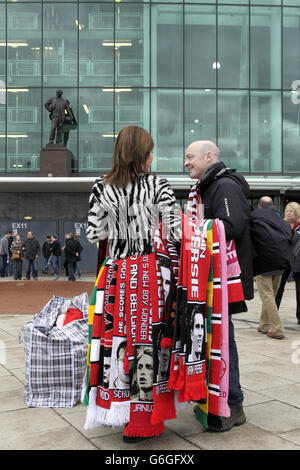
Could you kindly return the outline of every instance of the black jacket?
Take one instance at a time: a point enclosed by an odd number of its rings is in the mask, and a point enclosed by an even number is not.
[[[60,243],[57,239],[50,244],[50,251],[53,255],[58,257],[61,256],[61,248]]]
[[[204,218],[210,219],[219,218],[223,222],[226,234],[226,241],[234,240],[241,271],[241,279],[246,301],[254,298],[253,283],[252,258],[252,247],[249,228],[249,221],[251,210],[247,197],[249,194],[249,186],[245,179],[234,170],[227,168],[223,162],[217,162],[208,168],[204,174],[198,188],[202,203],[204,206]]]
[[[78,246],[76,242],[73,238],[69,238],[71,239],[66,239],[65,247],[64,251],[65,255],[65,259],[68,264],[71,264],[76,263],[77,259],[76,255]]]
[[[25,253],[25,259],[34,260],[36,256],[40,254],[40,246],[39,241],[33,238],[34,239],[27,239],[23,245]]]
[[[83,248],[82,247],[81,242],[80,244],[79,240],[74,240],[76,244],[77,250],[76,250],[79,255],[77,257],[77,261],[81,261],[81,253]]]
[[[42,250],[44,258],[49,259],[50,255],[51,255],[50,248],[50,243],[46,241],[43,244]]]

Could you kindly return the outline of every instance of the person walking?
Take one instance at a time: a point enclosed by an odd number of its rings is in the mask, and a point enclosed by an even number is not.
[[[55,280],[59,279],[59,262],[62,252],[61,248],[60,243],[56,234],[52,234],[51,237],[50,250],[51,256],[50,261],[51,265],[53,268],[56,275]]]
[[[48,272],[50,264],[49,260],[51,255],[50,247],[51,243],[51,236],[49,235],[47,235],[42,247],[42,251],[44,259],[44,265],[42,269],[42,273],[44,274],[48,274]]]
[[[241,279],[245,300],[254,298],[252,264],[252,255],[249,225],[250,209],[247,198],[249,194],[249,187],[243,176],[228,168],[220,159],[220,152],[217,146],[211,141],[195,141],[187,147],[185,155],[185,166],[189,172],[190,178],[199,180],[196,185],[197,192],[201,200],[203,215],[204,219],[220,219],[224,225],[227,243],[234,239],[239,264],[241,271]],[[227,418],[208,414],[208,429],[217,432],[227,431],[236,425],[242,425],[246,420],[243,408],[243,394],[240,384],[239,363],[238,352],[234,336],[234,325],[232,319],[232,314],[244,311],[245,305],[229,305],[229,388],[228,405],[232,414]]]
[[[1,278],[4,278],[6,272],[7,266],[9,259],[9,243],[10,231],[6,231],[5,235],[0,239],[0,247],[1,267]]]
[[[260,319],[258,328],[258,332],[265,334],[270,338],[279,339],[284,339],[284,329],[281,322],[275,299],[277,291],[281,282],[282,271],[273,271],[271,272],[267,272],[256,276],[256,283],[261,301],[262,303]],[[264,196],[259,199],[258,208],[263,210],[266,209],[274,209],[273,199],[268,196]]]
[[[124,424],[123,442],[131,443],[162,434],[165,429],[164,422],[166,414],[175,410],[172,394],[166,392],[163,388],[158,392],[164,404],[162,410],[156,400],[154,385],[157,381],[156,372],[162,368],[155,363],[157,355],[154,351],[155,344],[152,338],[152,311],[154,316],[158,308],[158,296],[163,294],[162,285],[158,288],[158,279],[155,273],[158,268],[159,259],[155,251],[154,226],[160,213],[166,231],[174,242],[181,239],[181,219],[174,193],[166,179],[149,173],[154,143],[150,134],[143,129],[135,126],[127,126],[119,132],[114,148],[112,169],[103,177],[98,178],[93,186],[89,201],[88,224],[86,234],[89,241],[95,243],[108,238],[108,257],[100,270],[97,288],[97,308],[105,308],[105,322],[104,329],[97,323],[101,320],[95,310],[93,332],[99,331],[99,349],[97,339],[92,340],[91,359],[99,363],[99,374],[94,374],[95,369],[91,370],[88,407],[85,428],[108,423],[111,426]],[[124,364],[125,372],[119,377],[120,371],[113,367],[109,368],[109,378],[104,371],[104,363],[116,364],[119,341],[126,341]],[[105,290],[108,294],[102,303],[100,285],[105,285]],[[110,390],[114,383],[124,383],[122,390]],[[161,312],[161,326],[164,326],[165,312]],[[121,403],[115,403],[114,396],[118,396]],[[97,397],[100,389],[102,400]]]
[[[20,234],[16,234],[16,239],[12,242],[11,246],[12,260],[12,270],[14,278],[14,280],[20,280],[22,279],[22,275],[23,253],[23,245],[22,238]]]
[[[38,240],[34,238],[34,235],[32,231],[29,231],[23,248],[25,253],[26,273],[26,280],[30,280],[31,273],[34,280],[38,280],[38,273],[37,264],[40,252],[40,245]]]
[[[282,273],[281,281],[276,295],[276,305],[279,310],[282,299],[286,283],[292,273],[294,277],[295,281],[296,293],[296,319],[299,326],[300,324],[300,254],[299,252],[295,259],[293,266]],[[296,202],[289,202],[286,206],[284,212],[284,220],[286,220],[294,231],[300,231],[300,205]]]
[[[73,237],[76,242],[77,246],[77,251],[76,260],[75,273],[75,277],[81,278],[80,262],[81,260],[81,253],[83,249],[83,248],[76,235],[73,236],[75,237]]]
[[[71,232],[69,232],[65,234],[65,236],[66,240],[64,248],[65,260],[66,264],[66,268],[68,271],[68,280],[74,282],[75,280],[75,274],[77,255],[77,250],[78,246],[76,242],[73,237],[75,235]]]

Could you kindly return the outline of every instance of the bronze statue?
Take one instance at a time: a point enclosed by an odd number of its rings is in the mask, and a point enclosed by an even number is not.
[[[69,105],[69,101],[62,98],[63,91],[59,88],[56,92],[56,97],[50,98],[45,104],[45,108],[50,112],[51,128],[49,142],[49,144],[53,144],[55,139],[55,132],[56,134],[56,143],[61,145],[62,141],[63,126],[68,116],[75,120],[73,113]]]

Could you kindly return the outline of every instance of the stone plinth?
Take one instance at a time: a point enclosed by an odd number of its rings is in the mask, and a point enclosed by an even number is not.
[[[69,176],[71,172],[72,168],[71,169],[73,154],[62,144],[48,144],[40,151],[40,176],[47,176],[60,177]]]

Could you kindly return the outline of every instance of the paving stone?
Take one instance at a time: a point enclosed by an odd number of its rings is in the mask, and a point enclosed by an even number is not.
[[[269,390],[263,390],[264,395],[271,398],[276,399],[281,402],[296,407],[300,410],[300,384],[299,383],[295,384],[292,384],[281,387],[273,388]],[[299,422],[299,429],[300,427],[300,420]]]
[[[116,450],[114,449],[123,450],[171,450],[197,450],[200,448],[183,438],[172,432],[168,430],[161,435],[157,437],[145,440],[138,443],[133,444],[124,443],[122,439],[122,433],[108,436],[104,436],[100,438],[92,439],[91,442],[96,445],[99,449],[104,450]]]
[[[240,382],[242,387],[254,391],[260,391],[280,386],[288,385],[292,382],[284,378],[275,376],[275,375],[268,374],[262,370],[253,370],[252,372],[248,372],[244,373],[242,369],[240,369]]]
[[[300,428],[300,410],[286,404],[274,400],[261,404],[253,405],[247,407],[247,421],[252,424],[261,428],[274,434],[279,434]]]
[[[3,392],[9,392],[9,391],[21,389],[24,390],[24,386],[16,377],[9,375],[11,376],[0,376],[0,393]]]
[[[288,441],[248,423],[245,423],[243,426],[235,427],[229,431],[220,433],[209,432],[207,431],[199,435],[188,436],[186,439],[205,450],[299,450],[300,447]]]

